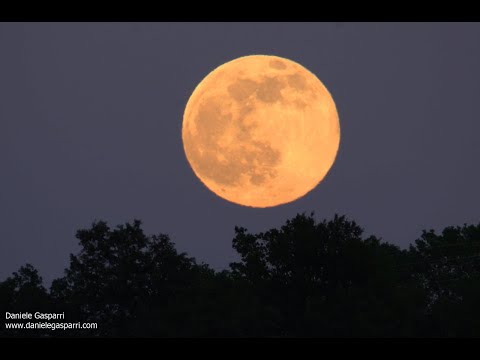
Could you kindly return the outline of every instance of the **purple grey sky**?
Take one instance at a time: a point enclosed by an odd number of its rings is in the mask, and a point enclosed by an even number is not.
[[[279,226],[298,212],[315,211],[318,219],[329,218],[336,212],[354,218],[367,232],[403,247],[414,241],[424,229],[441,229],[448,225],[479,222],[480,216],[480,24],[475,23],[74,23],[0,23],[0,282],[28,261],[37,267],[47,283],[61,275],[69,260],[69,253],[78,251],[75,230],[87,227],[95,220],[106,220],[113,226],[137,218],[142,220],[147,233],[169,233],[178,248],[220,270],[237,258],[231,247],[235,224],[244,226],[254,232]],[[327,177],[316,189],[298,201],[275,208],[253,209],[232,204],[214,195],[195,177],[186,160],[181,140],[181,126],[183,111],[191,92],[207,73],[226,61],[249,54],[269,54],[285,57],[300,63],[318,76],[333,95],[339,111],[342,136],[337,160]]]

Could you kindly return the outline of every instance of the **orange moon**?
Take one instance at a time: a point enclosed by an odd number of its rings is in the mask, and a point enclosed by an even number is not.
[[[291,202],[302,197],[315,188],[326,175],[334,163],[340,142],[340,127],[338,113],[331,94],[318,78],[303,66],[286,58],[262,55],[253,55],[238,58],[217,67],[200,82],[191,95],[185,109],[182,127],[182,138],[186,157],[195,174],[208,189],[223,199],[240,205],[259,208],[271,207]]]

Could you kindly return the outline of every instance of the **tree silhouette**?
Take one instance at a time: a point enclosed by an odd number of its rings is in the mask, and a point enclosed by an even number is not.
[[[28,309],[33,309],[39,312],[48,312],[50,309],[50,305],[47,291],[42,284],[42,280],[37,271],[31,264],[27,264],[19,269],[18,272],[14,272],[11,277],[0,283],[0,311],[3,316],[6,312],[13,313],[24,312]],[[0,336],[37,336],[43,332],[35,329],[26,331],[24,330],[6,329],[3,325],[0,331]]]
[[[313,213],[297,215],[278,228],[255,234],[242,227],[236,227],[232,245],[240,256],[240,260],[231,264],[229,269],[217,272],[178,251],[167,234],[146,236],[138,219],[111,229],[104,221],[94,222],[90,228],[79,230],[76,235],[80,245],[79,253],[71,256],[64,276],[53,281],[49,292],[45,288],[36,269],[28,263],[0,284],[0,309],[4,312],[65,312],[66,322],[97,322],[98,329],[80,329],[64,331],[1,329],[0,336],[8,336],[181,337],[383,337],[480,336],[480,224],[445,228],[440,234],[426,230],[408,249],[403,250],[374,236],[365,237],[361,227],[344,216],[335,215],[331,220],[316,221]]]
[[[395,268],[403,261],[404,253],[395,246],[384,243],[374,237],[362,238],[363,230],[353,221],[347,220],[345,216],[335,216],[333,220],[316,223],[312,215],[301,214],[288,221],[281,229],[274,229],[254,235],[248,234],[244,228],[235,228],[236,236],[232,244],[241,256],[242,261],[231,265],[234,276],[249,283],[257,296],[264,305],[263,318],[270,318],[273,327],[267,331],[274,331],[276,336],[367,336],[394,335],[402,332],[394,320],[396,308],[400,306],[395,301],[395,296],[398,292],[401,275]]]
[[[76,236],[80,240],[81,250],[78,256],[71,255],[70,266],[66,271],[65,277],[54,281],[52,285],[52,296],[57,302],[66,304],[69,308],[69,312],[78,315],[84,322],[96,322],[101,325],[94,335],[107,336],[136,336],[148,333],[166,337],[169,333],[177,334],[176,320],[181,321],[184,314],[177,310],[184,304],[189,302],[194,285],[202,282],[205,277],[214,274],[207,266],[195,264],[195,260],[177,252],[169,237],[165,234],[146,236],[141,228],[141,222],[136,220],[131,224],[127,223],[111,230],[105,222],[94,223],[91,229],[78,231]]]
[[[410,272],[418,281],[428,293],[428,305],[425,311],[431,319],[429,333],[435,336],[480,336],[480,310],[477,306],[480,302],[480,224],[476,225],[452,226],[444,228],[441,234],[437,234],[432,230],[423,232],[420,239],[416,240],[414,245],[410,245],[408,267]]]

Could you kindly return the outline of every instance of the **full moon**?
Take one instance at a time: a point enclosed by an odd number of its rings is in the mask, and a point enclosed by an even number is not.
[[[340,142],[340,129],[338,113],[331,94],[318,78],[303,66],[291,60],[275,56],[253,55],[238,58],[217,67],[200,82],[191,95],[185,109],[182,127],[182,136],[185,153],[192,170],[206,187],[221,198],[240,205],[259,208],[271,207],[292,202],[306,195],[322,181],[334,163]]]

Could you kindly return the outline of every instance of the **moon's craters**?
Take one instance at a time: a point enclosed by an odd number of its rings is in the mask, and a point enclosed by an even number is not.
[[[258,86],[257,82],[250,79],[239,79],[228,87],[228,92],[235,100],[240,102],[245,100],[257,90]]]
[[[266,77],[260,84],[259,82],[259,87],[257,91],[257,97],[261,102],[271,103],[282,100],[282,96],[281,91],[284,86],[283,82],[278,79],[274,77]]]
[[[286,68],[286,66],[283,61],[276,59],[269,61],[269,66],[272,68],[280,70],[282,70]]]
[[[209,178],[219,184],[230,186],[238,185],[245,175],[252,184],[259,185],[276,176],[275,168],[280,161],[280,152],[275,150],[266,142],[252,139],[251,132],[255,125],[245,123],[245,119],[236,119],[236,123],[232,125],[233,114],[225,114],[220,111],[221,107],[221,99],[213,98],[207,101],[200,107],[196,116],[197,134],[188,133],[189,138],[186,142],[186,151],[191,162],[195,164],[196,168],[200,175]],[[222,146],[221,140],[229,129],[238,129],[237,136],[228,146]],[[194,144],[202,144],[202,148],[194,145]]]
[[[261,76],[254,79],[246,78],[241,78],[236,80],[227,87],[228,94],[241,106],[240,111],[242,114],[241,119],[246,112],[250,112],[253,107],[251,103],[257,100],[263,103],[272,104],[279,102],[287,106],[293,105],[299,108],[304,108],[306,104],[303,93],[306,93],[308,89],[308,83],[305,77],[297,71],[296,73],[284,74],[280,73],[276,76]],[[282,92],[289,91],[293,96],[298,98],[293,101],[286,100]],[[313,91],[308,91],[308,96],[316,97]]]
[[[281,90],[285,87],[285,83],[276,77],[265,77],[259,81],[255,81],[250,79],[239,79],[227,87],[228,93],[238,102],[243,102],[253,95],[262,102],[271,103],[282,100]]]
[[[298,73],[294,73],[296,74],[288,75],[287,78],[288,84],[295,89],[301,91],[305,90],[306,86],[306,81],[304,77],[300,74]]]
[[[209,144],[209,146],[214,139],[222,134],[232,117],[231,113],[222,112],[223,107],[221,101],[214,98],[207,101],[200,106],[196,119],[197,130],[200,140]]]
[[[238,105],[236,109],[226,106],[226,102],[222,101],[223,97],[211,97],[200,106],[195,118],[197,132],[195,136],[190,132],[192,139],[191,143],[204,144],[203,149],[189,148],[189,157],[195,164],[200,175],[209,178],[220,185],[235,186],[240,183],[242,176],[246,176],[249,182],[258,187],[276,176],[275,167],[281,162],[281,153],[273,149],[267,141],[259,141],[252,136],[259,120],[253,121],[248,116],[259,107],[259,102],[269,104],[287,101],[283,98],[282,90],[289,87],[297,91],[303,91],[306,86],[306,80],[301,74],[295,73],[288,75],[269,76],[265,75],[252,78],[240,78],[229,84],[226,88],[228,94]],[[222,146],[221,140],[225,133],[233,128],[234,137],[228,146]],[[269,62],[270,67],[281,70],[286,68],[285,62],[278,60],[273,60]],[[291,103],[298,107],[305,107],[306,103],[299,99]]]
[[[182,133],[185,151],[189,162],[196,174],[208,188],[225,199],[247,206],[266,207],[293,201],[315,187],[331,166],[338,148],[339,132],[332,129],[339,124],[333,101],[321,82],[312,74],[300,65],[285,59],[272,56],[252,56],[238,59],[218,67],[201,82],[190,98],[185,111]]]

